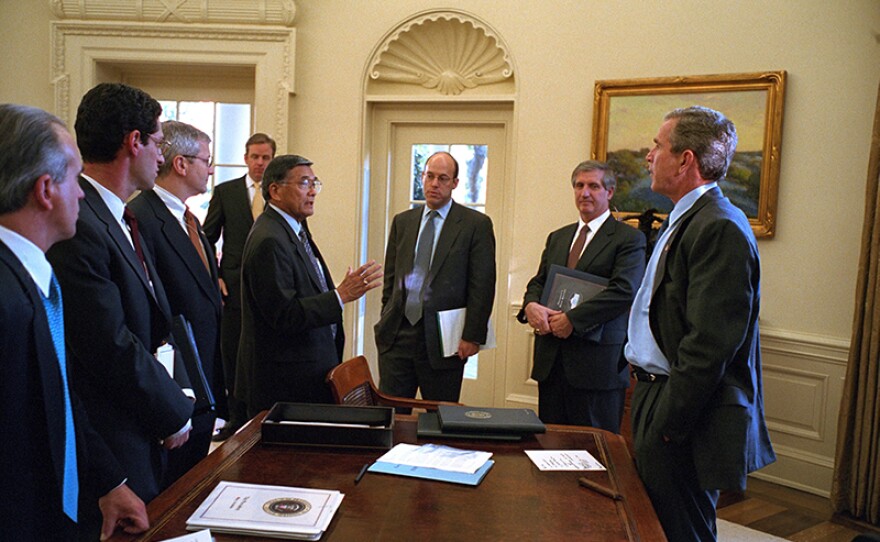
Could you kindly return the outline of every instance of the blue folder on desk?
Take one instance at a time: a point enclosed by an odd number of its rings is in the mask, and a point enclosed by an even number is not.
[[[473,486],[477,486],[483,479],[494,464],[494,460],[489,460],[473,474],[423,467],[418,467],[393,463],[375,461],[368,469],[368,472],[389,474],[433,480]]]

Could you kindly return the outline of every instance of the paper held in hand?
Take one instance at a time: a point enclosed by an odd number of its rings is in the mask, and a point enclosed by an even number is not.
[[[437,317],[440,333],[442,355],[445,357],[456,355],[462,336],[465,322],[466,312],[466,308],[460,308],[437,312]],[[485,345],[480,345],[480,350],[496,348],[496,339],[492,319],[490,318],[488,322],[488,331]]]
[[[221,481],[217,486],[187,521],[187,530],[195,530],[209,528],[214,532],[236,534],[246,534],[277,538],[308,540],[318,540],[327,528],[340,505],[344,495],[338,491],[249,484]]]

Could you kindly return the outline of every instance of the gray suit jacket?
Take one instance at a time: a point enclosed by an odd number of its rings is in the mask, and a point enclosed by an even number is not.
[[[704,194],[680,220],[659,261],[649,316],[652,331],[662,351],[671,364],[670,376],[654,408],[651,429],[659,439],[664,434],[677,443],[690,442],[700,485],[706,489],[745,489],[746,474],[775,461],[764,418],[762,375],[758,322],[760,299],[760,264],[756,242],[746,216],[715,188]]]
[[[622,347],[626,339],[627,323],[630,306],[644,274],[646,241],[644,235],[636,229],[609,217],[595,234],[585,249],[576,266],[578,270],[609,279],[609,285],[602,293],[566,312],[575,331],[565,340],[551,335],[535,336],[535,355],[532,378],[540,382],[547,379],[556,360],[560,356],[566,378],[571,385],[583,389],[601,390],[627,388],[630,376],[621,362]],[[537,274],[529,281],[518,320],[525,323],[524,308],[529,302],[540,302],[547,280],[550,266],[554,264],[565,266],[572,241],[577,232],[578,223],[574,223],[553,232],[548,236]]]
[[[495,258],[495,241],[492,223],[488,216],[453,202],[440,234],[425,282],[424,313],[425,344],[431,366],[436,369],[461,367],[461,360],[454,356],[444,358],[441,351],[436,312],[467,307],[467,312],[462,338],[482,345],[486,342],[488,321],[494,302],[496,273]],[[376,344],[380,353],[388,351],[393,345],[404,314],[406,292],[404,279],[412,270],[423,205],[397,214],[393,220],[386,250],[381,318],[374,328]]]

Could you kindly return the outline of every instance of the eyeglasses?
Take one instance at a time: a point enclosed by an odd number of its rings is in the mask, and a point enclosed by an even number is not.
[[[154,142],[161,153],[164,154],[170,147],[170,143],[163,139],[159,139],[151,134],[147,137]]]
[[[447,184],[453,179],[446,175],[434,176],[436,175],[430,172],[425,172],[424,177],[426,182],[432,182],[437,179],[441,184]]]
[[[302,191],[307,191],[311,189],[315,191],[316,193],[320,193],[322,188],[323,184],[317,177],[311,178],[313,179],[304,178],[300,181],[293,184],[299,187]]]
[[[207,159],[200,156],[194,155],[180,155],[182,156],[189,159],[195,159],[203,161],[206,165],[206,166],[210,168],[214,165],[212,156],[209,156]]]

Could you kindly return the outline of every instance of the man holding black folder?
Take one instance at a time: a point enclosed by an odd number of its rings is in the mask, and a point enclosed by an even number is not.
[[[590,160],[581,163],[574,169],[571,179],[579,221],[552,232],[548,237],[537,274],[529,281],[518,320],[531,326],[536,334],[534,364],[531,377],[539,382],[539,416],[543,422],[591,426],[619,433],[629,377],[622,351],[626,336],[628,312],[644,272],[646,239],[641,232],[615,219],[608,208],[616,186],[615,177],[607,164]],[[568,280],[588,282],[582,292],[569,295],[555,293],[565,290],[553,282],[563,277]],[[566,273],[550,273],[553,265],[569,268]]]
[[[214,251],[185,202],[191,197],[206,192],[209,175],[213,172],[209,136],[191,125],[175,121],[167,121],[162,124],[166,145],[155,188],[141,192],[128,206],[137,217],[142,239],[153,256],[156,270],[165,287],[172,314],[183,316],[192,325],[192,333],[205,377],[215,399],[225,408],[225,396],[219,332],[222,306]],[[188,442],[180,448],[169,452],[164,484],[168,486],[208,454],[217,412],[197,402],[192,420],[193,428]],[[192,358],[187,369],[198,398],[199,375],[191,369],[193,362]],[[183,354],[191,353],[184,344],[177,344]],[[178,336],[175,329],[175,341],[185,341],[186,337]]]

